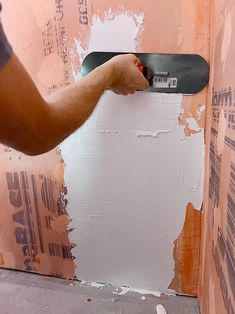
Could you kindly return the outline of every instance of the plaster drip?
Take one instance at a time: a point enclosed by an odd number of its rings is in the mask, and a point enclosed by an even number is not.
[[[158,130],[154,131],[150,130],[127,130],[126,133],[129,134],[131,133],[136,135],[136,136],[140,138],[140,137],[144,137],[144,138],[148,137],[157,138],[160,136],[158,135],[165,134],[171,132],[175,129],[176,125],[175,126],[169,129],[165,130]],[[122,132],[118,130],[98,130],[97,133],[106,135],[115,134],[121,134]]]
[[[156,138],[161,134],[172,132],[175,128],[175,125],[173,128],[166,130],[150,131],[136,131],[135,133],[137,137],[149,137]]]
[[[123,295],[127,294],[129,292],[134,292],[144,295],[153,295],[159,297],[161,297],[162,293],[157,291],[152,291],[142,290],[126,287],[120,287],[116,289],[117,290],[113,292],[114,294]]]
[[[157,314],[167,314],[167,312],[165,308],[162,304],[158,304],[156,307]]]
[[[105,284],[94,282],[90,282],[89,284],[93,287],[100,288],[102,288],[107,285]],[[85,281],[84,283],[86,283]]]
[[[144,300],[146,299],[143,295],[152,295],[157,297],[161,297],[162,294],[171,296],[175,296],[175,294],[169,293],[163,293],[156,291],[152,291],[136,289],[128,287],[111,285],[109,284],[93,282],[85,281],[81,281],[81,285],[87,285],[100,289],[104,288],[106,286],[112,286],[114,290],[113,293],[114,294],[120,295],[124,295],[128,293],[129,292],[133,292],[141,294],[142,296],[143,301]]]
[[[121,132],[117,130],[97,130],[97,133],[102,134],[120,134]]]

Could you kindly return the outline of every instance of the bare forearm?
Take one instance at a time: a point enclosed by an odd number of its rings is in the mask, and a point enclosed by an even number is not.
[[[4,78],[5,90],[1,89],[0,94],[3,104],[3,114],[0,118],[0,141],[5,144],[13,147],[30,155],[37,155],[48,151],[54,148],[68,136],[83,124],[92,112],[101,96],[106,89],[112,83],[112,66],[103,65],[95,70],[82,80],[60,91],[56,92],[45,99],[42,98],[33,82],[15,55],[6,67],[0,74]]]
[[[82,80],[44,99],[41,96],[32,80],[16,56],[14,55],[0,72],[0,106],[1,110],[0,121],[0,142],[10,146],[27,154],[32,155],[41,154],[50,150],[62,141],[83,124],[92,112],[104,91],[108,88],[114,92],[120,94],[125,95],[132,93],[141,88],[148,88],[149,84],[137,68],[139,61],[134,55],[128,55],[116,57],[99,67],[88,75]]]
[[[50,125],[50,143],[45,140],[45,150],[48,150],[54,147],[66,138],[84,123],[89,117],[93,111],[97,103],[104,92],[111,84],[113,75],[112,68],[106,65],[103,65],[92,72],[83,79],[77,83],[75,83],[63,90],[55,93],[46,98],[46,102],[50,113],[48,117]]]

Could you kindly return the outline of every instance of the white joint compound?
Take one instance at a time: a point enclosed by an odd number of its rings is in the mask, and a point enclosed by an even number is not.
[[[65,172],[65,182],[68,188],[68,212],[74,218],[71,224],[75,229],[70,235],[70,241],[78,246],[72,251],[76,258],[76,274],[79,279],[134,287],[135,289],[156,291],[165,291],[174,275],[173,243],[178,237],[183,226],[187,203],[192,202],[196,208],[201,209],[203,185],[204,153],[204,136],[203,131],[191,137],[185,138],[183,127],[179,125],[178,120],[181,110],[182,96],[140,92],[128,97],[117,96],[110,92],[106,92],[92,116],[81,129],[61,145],[62,155],[66,165]],[[137,37],[143,27],[144,15],[133,16],[124,12],[110,19],[110,11],[107,18],[104,22],[98,17],[93,17],[89,48],[87,53],[94,50],[113,51],[135,51]],[[77,40],[78,53],[81,57],[85,56],[81,43]]]

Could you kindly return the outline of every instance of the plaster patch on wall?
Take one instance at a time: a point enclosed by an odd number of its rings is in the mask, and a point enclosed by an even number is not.
[[[144,17],[144,13],[136,14],[131,14],[123,10],[118,10],[120,11],[114,13],[111,8],[104,12],[104,16],[94,15],[92,17],[91,29],[90,34],[89,45],[84,45],[84,41],[78,38],[74,38],[76,49],[80,64],[88,53],[94,51],[134,52],[136,52],[136,41],[141,31],[143,25]],[[73,70],[75,80],[81,79],[81,73]],[[120,25],[125,25],[126,32],[120,32]],[[72,69],[75,67],[71,64]]]
[[[201,129],[196,120],[192,117],[190,118],[186,118],[186,122],[190,130],[195,131],[197,133],[201,131]]]
[[[107,20],[111,20],[115,19],[115,17],[121,14],[125,14],[127,16],[134,17],[137,22],[140,21],[137,16],[141,16],[143,11],[143,4],[141,0],[137,0],[135,3],[128,1],[123,5],[119,3],[121,2],[112,3],[112,7],[111,7],[109,2],[105,1],[101,1],[97,2],[93,5],[94,15],[98,15],[102,22],[103,22]]]
[[[136,44],[134,39],[139,35],[140,29],[144,19],[144,14],[136,15],[128,15],[125,13],[120,13],[111,20],[103,20],[98,16],[93,16],[92,21],[92,28],[90,40],[89,51],[103,51],[105,46],[105,51],[136,52]],[[125,31],[120,32],[120,25],[124,26]],[[96,39],[99,38],[99,40]]]
[[[170,95],[140,92],[128,97],[122,97],[106,92],[92,116],[80,130],[62,144],[62,152],[66,165],[65,179],[69,186],[69,211],[75,217],[71,224],[77,228],[70,235],[71,241],[80,244],[72,253],[78,258],[77,278],[82,279],[131,286],[137,289],[165,291],[173,275],[172,243],[180,232],[184,218],[184,207],[191,201],[197,209],[202,204],[202,180],[204,131],[186,139],[183,128],[178,121],[182,104],[182,95]],[[143,28],[144,13],[123,13],[116,15],[116,10],[113,17],[111,10],[104,19],[99,15],[93,16],[90,38],[87,53],[93,50],[114,51],[137,51],[137,39]],[[83,42],[77,45],[78,53],[84,54]],[[162,136],[153,137],[163,131]],[[161,257],[157,252],[161,247]],[[93,219],[98,215],[104,218]],[[175,222],[170,224],[173,216]],[[136,136],[142,134],[151,136]]]
[[[205,115],[205,105],[198,102],[197,104],[197,101],[199,100],[193,101],[193,106],[191,102],[193,100],[188,97],[189,96],[184,96],[183,99],[182,107],[181,112],[179,116],[179,121],[180,125],[184,126],[184,130],[185,136],[190,136],[204,131]],[[196,94],[194,97],[198,97]]]
[[[178,124],[178,117],[181,106],[181,95],[168,95],[141,93],[127,97],[115,96],[108,91],[102,98],[97,108],[87,123],[74,135],[62,145],[62,151],[66,166],[65,180],[69,183],[69,209],[72,216],[76,217],[72,223],[76,228],[70,235],[71,241],[80,245],[72,251],[77,258],[77,278],[82,279],[100,281],[115,284],[122,284],[140,289],[165,291],[168,284],[173,276],[172,243],[181,230],[184,219],[184,208],[189,201],[193,202],[196,208],[201,207],[203,180],[202,176],[203,162],[203,132],[189,138],[185,138],[183,127]],[[174,126],[173,130],[156,138],[148,137],[137,137],[133,130],[144,132],[154,132]],[[165,248],[161,251],[161,258],[157,253],[157,247]],[[174,215],[174,224],[168,225]],[[94,219],[98,215],[103,218]],[[165,271],[161,272],[164,267]]]
[[[133,95],[122,97],[107,91],[99,104],[99,109],[96,113],[96,127],[98,132],[102,130],[107,130],[110,132],[120,131],[137,135],[135,136],[149,134],[153,135],[159,132],[169,132],[178,126],[178,117],[180,113],[182,97],[180,94],[170,94],[172,95],[153,93],[137,92]],[[117,118],[112,119],[113,116]],[[128,105],[129,102],[132,105]]]

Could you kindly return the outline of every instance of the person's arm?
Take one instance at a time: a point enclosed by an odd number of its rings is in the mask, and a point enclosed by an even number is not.
[[[14,53],[11,58],[0,71],[0,142],[30,155],[37,155],[49,151],[55,147],[84,123],[91,114],[103,92],[108,89],[122,95],[133,93],[138,89],[146,89],[149,85],[147,81],[137,67],[140,61],[133,55],[123,55],[117,56],[93,71],[80,81],[60,91],[53,94],[45,99],[41,96],[32,80]]]

